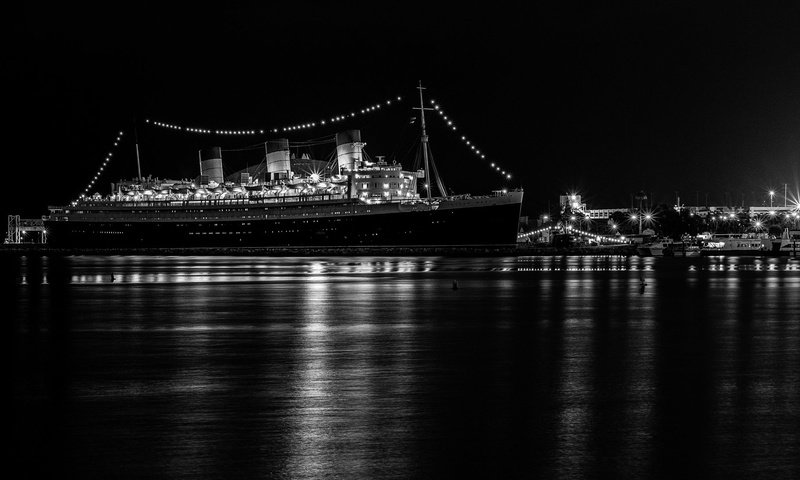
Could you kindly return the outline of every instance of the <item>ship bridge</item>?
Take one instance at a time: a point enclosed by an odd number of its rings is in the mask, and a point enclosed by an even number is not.
[[[360,167],[352,171],[352,187],[353,196],[363,201],[372,200],[410,199],[417,198],[417,184],[416,179],[425,175],[422,171],[414,172],[402,170],[401,164],[389,164],[381,160],[375,163],[366,162]]]

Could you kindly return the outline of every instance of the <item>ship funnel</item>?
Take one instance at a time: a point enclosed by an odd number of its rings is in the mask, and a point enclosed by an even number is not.
[[[288,178],[291,169],[290,158],[289,141],[285,138],[273,140],[267,141],[266,148],[266,156],[267,170],[270,180],[281,178]]]
[[[348,130],[336,134],[336,139],[337,161],[340,173],[344,173],[344,170],[353,170],[360,166],[362,161],[362,148],[365,144],[361,142],[360,130]]]
[[[200,150],[201,171],[201,175],[208,178],[208,181],[214,181],[218,183],[224,183],[221,149],[220,147],[212,147]]]

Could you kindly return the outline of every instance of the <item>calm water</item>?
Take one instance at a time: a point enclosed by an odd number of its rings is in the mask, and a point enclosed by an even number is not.
[[[3,261],[3,286],[13,299],[4,306],[12,377],[11,459],[27,473],[62,478],[473,478],[800,478],[800,261],[794,259],[585,257],[444,258],[67,257]]]

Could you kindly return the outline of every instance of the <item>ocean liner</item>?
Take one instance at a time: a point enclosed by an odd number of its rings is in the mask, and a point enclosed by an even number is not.
[[[422,95],[420,87],[421,140],[424,168],[404,171],[400,164],[387,162],[381,157],[373,159],[366,154],[359,129],[342,131],[330,137],[336,148],[329,163],[292,156],[289,139],[281,138],[265,141],[262,161],[258,165],[223,176],[222,150],[218,146],[199,151],[199,175],[193,179],[173,180],[142,178],[114,183],[109,194],[84,196],[66,206],[50,207],[50,213],[44,220],[49,244],[55,247],[78,248],[184,247],[355,246],[498,246],[515,244],[523,192],[498,190],[486,195],[448,195],[439,181],[441,195],[433,198]],[[418,188],[418,182],[428,183],[428,187]]]

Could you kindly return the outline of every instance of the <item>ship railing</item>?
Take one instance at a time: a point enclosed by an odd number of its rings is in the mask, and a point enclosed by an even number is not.
[[[77,206],[84,207],[106,207],[110,206],[123,207],[158,207],[181,206],[228,206],[262,204],[281,203],[295,203],[317,201],[347,199],[347,194],[318,194],[316,195],[278,196],[260,197],[253,197],[226,199],[175,199],[153,200],[101,200],[81,201]]]
[[[515,193],[523,192],[523,189],[520,188],[510,189],[494,190],[492,192],[492,196],[498,197],[501,196],[506,196]]]

